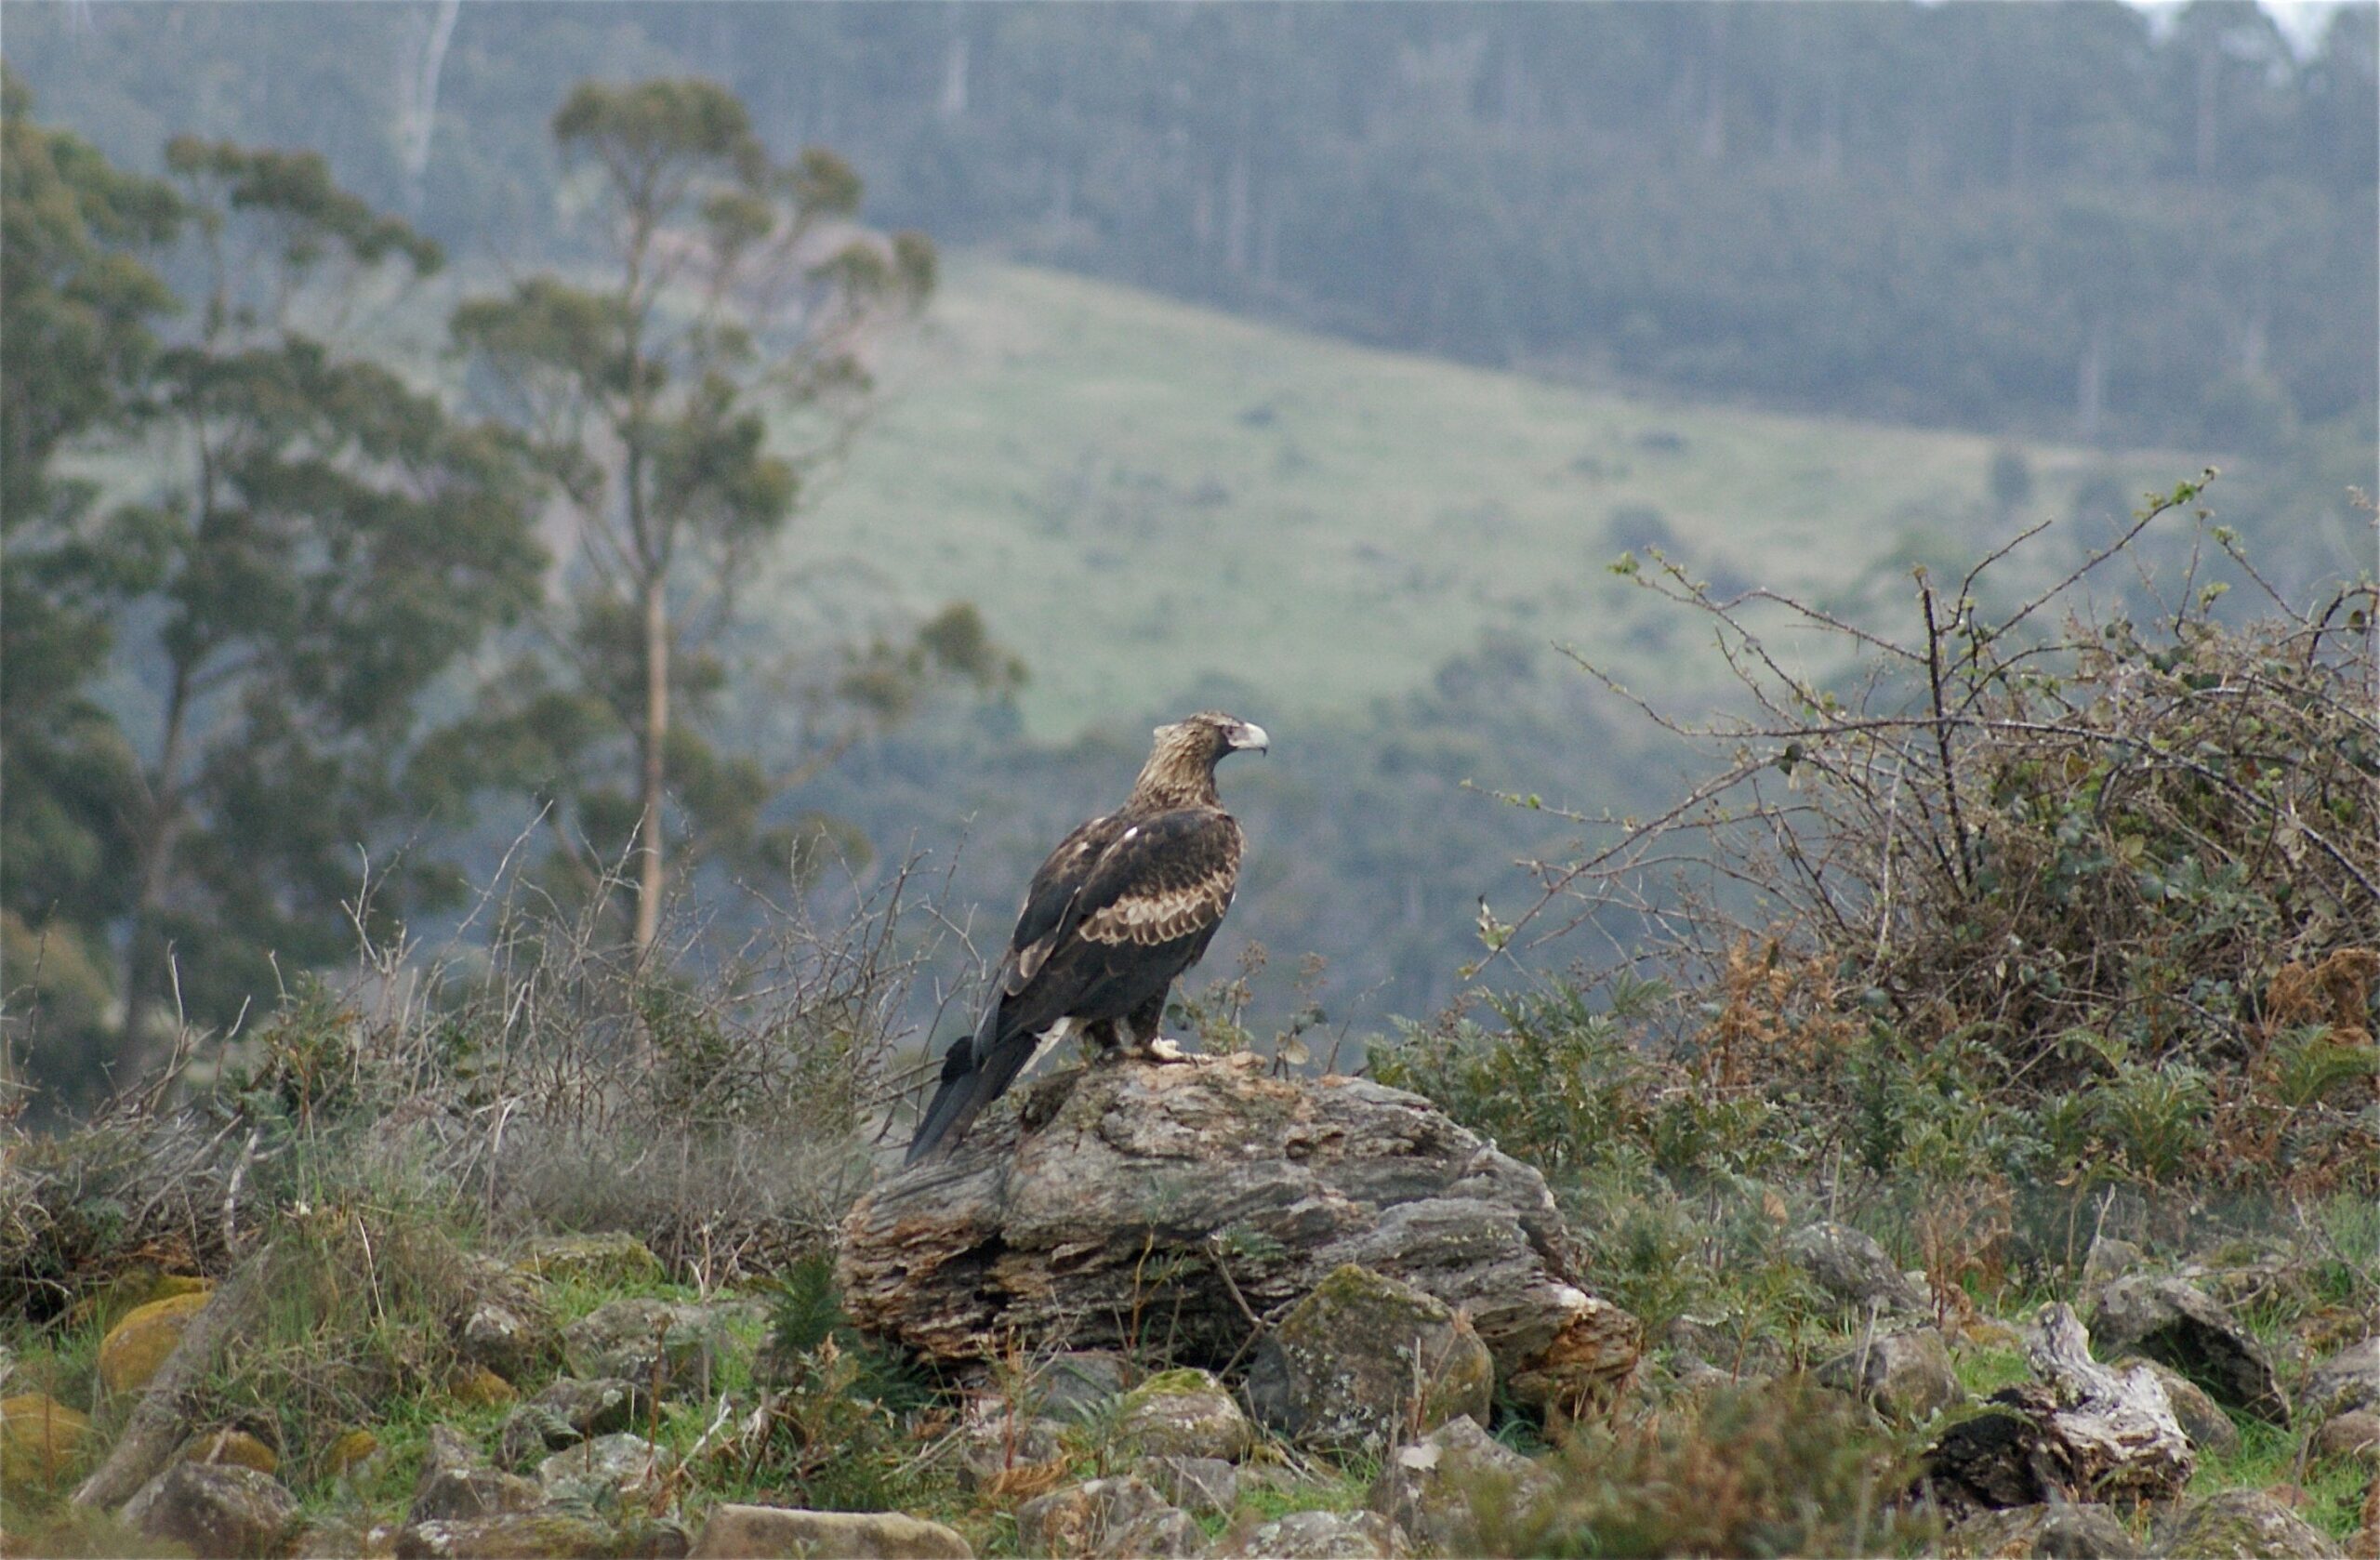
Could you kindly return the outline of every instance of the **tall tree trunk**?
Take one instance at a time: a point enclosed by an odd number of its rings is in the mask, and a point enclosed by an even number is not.
[[[665,575],[657,572],[647,575],[643,585],[644,662],[646,704],[641,744],[641,831],[634,945],[640,954],[649,951],[655,941],[664,879],[663,816],[666,775],[665,759],[669,720],[669,637]]]
[[[149,999],[158,973],[155,953],[156,924],[180,821],[179,774],[186,740],[193,668],[185,662],[177,664],[169,692],[163,741],[157,768],[149,785],[148,806],[140,826],[138,873],[131,924],[124,953],[123,1010],[118,1046],[119,1060],[132,1062],[144,1027]]]

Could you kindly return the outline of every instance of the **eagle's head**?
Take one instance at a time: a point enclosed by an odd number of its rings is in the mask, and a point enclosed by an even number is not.
[[[1174,804],[1215,800],[1213,768],[1225,754],[1238,750],[1268,751],[1270,738],[1262,727],[1221,711],[1203,711],[1155,729],[1152,751],[1136,787],[1136,795]]]

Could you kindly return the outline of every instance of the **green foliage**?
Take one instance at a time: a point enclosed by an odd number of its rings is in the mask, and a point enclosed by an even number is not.
[[[750,1457],[773,1487],[799,1491],[802,1504],[828,1510],[883,1511],[913,1507],[936,1478],[913,1453],[907,1436],[908,1419],[928,1401],[929,1389],[905,1357],[857,1335],[845,1316],[834,1284],[832,1254],[818,1252],[796,1262],[782,1280],[772,1315],[772,1342],[784,1389],[770,1403],[767,1425]]]

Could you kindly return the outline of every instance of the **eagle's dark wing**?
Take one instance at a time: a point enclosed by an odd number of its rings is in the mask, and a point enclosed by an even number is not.
[[[1216,808],[1188,808],[1135,815],[1129,811],[1087,825],[1059,847],[1034,879],[1010,948],[975,1034],[952,1044],[941,1083],[908,1152],[910,1163],[962,1133],[978,1111],[1000,1094],[1032,1058],[1038,1038],[1064,1018],[1089,1025],[1121,1017],[1162,998],[1175,978],[1201,956],[1232,903],[1243,841],[1237,823]]]

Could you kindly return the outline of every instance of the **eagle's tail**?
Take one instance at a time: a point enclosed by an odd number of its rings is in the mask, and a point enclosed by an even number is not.
[[[955,1148],[982,1109],[999,1097],[1038,1052],[1031,1036],[1005,1031],[1003,1003],[995,1001],[973,1034],[955,1040],[947,1052],[940,1084],[922,1118],[905,1158],[905,1165],[915,1165],[945,1144]]]

